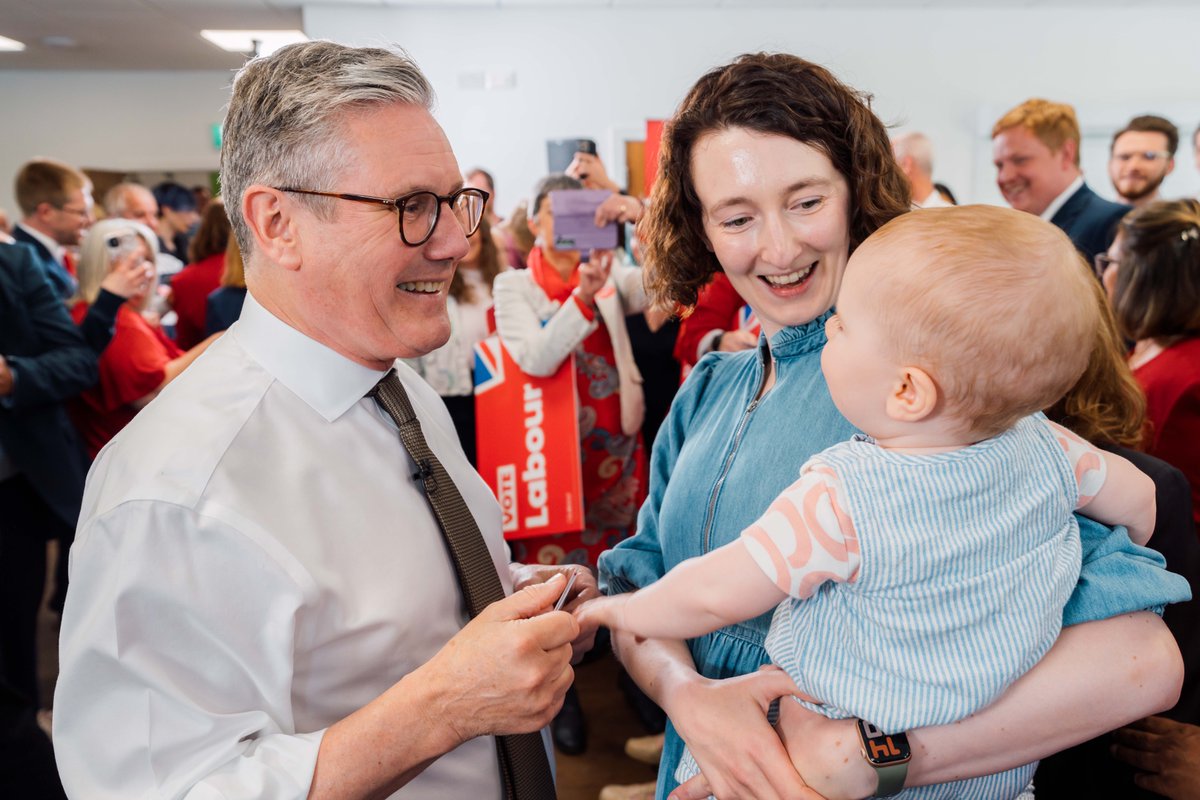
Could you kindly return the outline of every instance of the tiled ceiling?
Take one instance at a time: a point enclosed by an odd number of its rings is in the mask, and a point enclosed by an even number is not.
[[[204,28],[273,29],[302,28],[302,6],[315,4],[310,0],[0,0],[0,35],[26,43],[23,52],[0,52],[0,70],[17,69],[162,70],[236,69],[244,60],[241,55],[224,52],[198,37]],[[983,8],[1011,9],[1037,7],[1135,7],[1145,4],[1130,0],[436,0],[321,0],[320,4],[428,8],[467,7],[517,9],[535,5],[568,8],[756,8]],[[1154,5],[1189,5],[1196,0],[1159,0]]]

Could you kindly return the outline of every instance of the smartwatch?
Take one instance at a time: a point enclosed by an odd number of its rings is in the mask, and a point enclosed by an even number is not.
[[[871,723],[857,719],[857,730],[859,735],[862,755],[877,774],[877,787],[873,796],[884,797],[895,795],[903,789],[911,756],[911,752],[905,732],[887,734]]]

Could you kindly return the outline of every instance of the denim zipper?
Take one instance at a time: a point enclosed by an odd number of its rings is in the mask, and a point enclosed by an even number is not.
[[[707,510],[702,540],[702,554],[710,552],[711,532],[714,519],[716,502],[734,459],[740,447],[740,443],[751,414],[759,405],[769,391],[763,392],[767,377],[766,365],[769,360],[778,382],[778,365],[770,355],[769,343],[764,343],[763,349],[759,351],[762,364],[762,371],[759,384],[754,398],[746,408],[735,432],[732,448],[726,458],[711,495]]]

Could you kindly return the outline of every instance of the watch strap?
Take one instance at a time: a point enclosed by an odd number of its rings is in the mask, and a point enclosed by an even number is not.
[[[876,772],[877,778],[877,787],[875,793],[875,797],[887,797],[897,794],[903,789],[908,770],[908,762],[882,766],[876,766],[872,765]]]

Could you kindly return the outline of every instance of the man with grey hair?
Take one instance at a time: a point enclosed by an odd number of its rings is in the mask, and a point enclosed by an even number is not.
[[[152,192],[145,186],[129,181],[124,181],[111,187],[106,193],[103,200],[104,209],[108,215],[138,221],[150,228],[156,236],[160,235],[159,216],[159,205]],[[156,268],[161,281],[180,272],[184,266],[183,261],[170,253],[162,252],[161,247],[156,256]]]
[[[483,213],[487,194],[464,186],[450,144],[430,113],[432,90],[412,61],[392,51],[309,41],[249,62],[236,79],[225,125],[221,175],[250,290],[240,320],[111,442],[94,463],[81,515],[61,639],[61,670],[55,702],[55,751],[68,794],[77,798],[552,798],[554,794],[544,731],[572,680],[571,656],[588,646],[571,614],[554,609],[560,595],[575,604],[598,594],[593,576],[582,568],[512,566],[500,534],[501,508],[466,460],[440,397],[398,359],[423,355],[448,340],[447,288]],[[569,596],[564,571],[577,579]]]
[[[912,191],[913,205],[918,208],[946,207],[950,205],[936,189],[932,180],[933,167],[932,144],[927,136],[919,132],[911,132],[894,137],[891,143],[896,160],[910,184]]]

